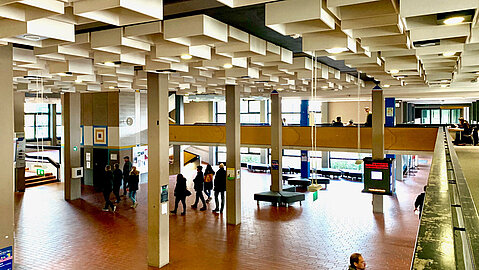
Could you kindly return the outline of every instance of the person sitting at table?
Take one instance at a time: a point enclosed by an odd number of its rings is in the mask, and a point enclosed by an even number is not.
[[[354,122],[353,119],[350,119],[347,125],[346,124],[347,127],[354,126]]]
[[[465,143],[474,143],[472,142],[472,138],[471,136],[472,130],[468,122],[462,117],[459,118],[459,123],[456,127],[463,129],[463,131],[457,131],[456,134],[456,138],[454,142],[455,145],[460,145],[462,146],[467,144]]]
[[[342,122],[341,121],[341,117],[339,116],[337,117],[335,122],[333,122],[332,126],[335,127],[342,127],[344,126]]]

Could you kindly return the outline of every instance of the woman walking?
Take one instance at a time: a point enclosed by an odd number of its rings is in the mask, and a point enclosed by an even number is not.
[[[129,196],[129,197],[132,201],[133,204],[131,206],[132,208],[136,208],[138,204],[137,201],[136,196],[139,184],[139,171],[137,171],[135,166],[132,166],[132,168],[130,174],[128,178]]]
[[[211,165],[208,164],[205,170],[204,177],[204,191],[207,196],[206,202],[210,202],[211,200],[211,191],[213,188],[213,178],[215,173],[212,168]]]
[[[187,180],[186,179],[182,174],[178,174],[177,176],[177,180],[174,192],[175,200],[175,206],[174,210],[170,211],[171,213],[176,214],[180,200],[183,206],[183,211],[180,215],[185,215],[186,213],[186,204],[185,200],[188,195],[187,193],[192,194],[187,190],[187,186],[186,184]]]
[[[113,173],[109,164],[105,168],[105,175],[103,183],[103,194],[105,201],[105,205],[103,209],[101,210],[105,211],[109,211],[110,206],[112,210],[114,213],[116,209],[116,207],[110,200],[110,195],[113,189]]]

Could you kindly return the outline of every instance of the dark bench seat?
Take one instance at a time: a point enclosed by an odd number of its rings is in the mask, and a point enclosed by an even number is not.
[[[287,180],[289,185],[299,186],[306,187],[310,185],[311,185],[311,181],[307,179],[303,178],[292,178]]]
[[[299,202],[301,206],[303,200],[305,200],[305,196],[303,193],[284,191],[278,193],[282,194],[281,195],[281,202],[286,204],[287,206],[290,204],[295,202]]]
[[[343,174],[343,177],[346,178],[351,179],[357,181],[362,181],[363,177],[363,175],[362,171],[356,170],[341,170]]]
[[[323,189],[327,189],[327,185],[330,184],[330,179],[325,177],[319,177],[316,179],[309,179],[315,184],[320,184],[325,185],[325,188]]]
[[[321,169],[320,169],[318,173],[323,176],[325,176],[336,179],[340,179],[339,178],[342,174],[342,172],[340,170],[325,168]]]
[[[270,202],[274,205],[276,205],[280,203],[284,203],[287,206],[292,203],[296,202],[300,202],[300,206],[301,205],[303,204],[301,202],[305,200],[305,196],[303,193],[288,191],[275,192],[271,191],[265,191],[267,192],[263,192],[254,194],[254,198],[257,202],[258,206],[260,201]]]

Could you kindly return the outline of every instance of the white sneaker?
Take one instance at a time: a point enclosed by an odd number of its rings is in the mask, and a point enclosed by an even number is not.
[[[115,212],[117,207],[115,206],[113,206],[112,212]]]
[[[107,208],[104,208],[101,210],[106,212],[110,210]]]
[[[139,203],[134,203],[133,208],[136,208],[138,204]]]

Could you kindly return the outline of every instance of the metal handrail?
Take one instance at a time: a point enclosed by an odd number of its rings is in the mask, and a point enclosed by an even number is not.
[[[449,133],[443,128],[439,128],[434,152],[422,214],[417,237],[415,251],[411,269],[475,269],[479,259],[479,217],[462,170]]]

